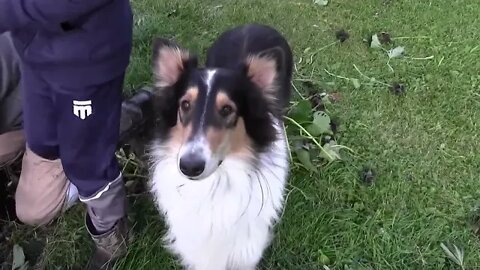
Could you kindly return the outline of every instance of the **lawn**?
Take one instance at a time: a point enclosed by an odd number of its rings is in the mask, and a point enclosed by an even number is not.
[[[152,39],[156,36],[173,38],[182,45],[199,53],[202,59],[207,48],[222,31],[238,24],[257,22],[274,26],[287,37],[294,51],[296,68],[293,84],[297,90],[292,101],[294,108],[310,95],[324,92],[334,97],[334,101],[325,105],[327,114],[339,123],[336,142],[352,150],[340,150],[341,159],[312,172],[300,166],[296,156],[289,181],[287,202],[282,221],[277,227],[276,236],[262,263],[262,269],[314,270],[319,269],[480,269],[480,242],[472,230],[472,222],[480,205],[480,137],[480,37],[478,13],[480,1],[474,0],[399,1],[385,0],[332,0],[325,6],[310,0],[228,0],[134,0],[135,26],[134,49],[127,77],[127,89],[134,89],[151,82],[150,56]],[[118,263],[119,269],[179,269],[174,260],[161,246],[163,225],[148,195],[130,195],[135,238],[126,257]],[[87,259],[91,246],[83,224],[81,207],[77,206],[48,230],[44,259],[47,269],[80,269]],[[405,55],[390,59],[386,51],[368,46],[371,35],[385,31],[389,33],[392,43],[383,45],[386,50],[400,46],[405,47]],[[454,251],[454,244],[464,256],[455,263],[441,247],[442,242]],[[21,227],[14,237],[21,246],[27,240]],[[300,133],[298,129],[288,121],[293,150],[295,135]],[[344,42],[337,41],[336,33],[343,29],[349,36]],[[398,84],[404,88],[396,92],[389,88]],[[138,176],[135,181],[147,181]]]

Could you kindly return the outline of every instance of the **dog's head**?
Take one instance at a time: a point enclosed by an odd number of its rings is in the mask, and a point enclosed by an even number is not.
[[[154,43],[153,64],[157,99],[162,101],[157,109],[162,111],[162,121],[166,121],[168,127],[166,143],[176,157],[179,170],[186,177],[193,180],[203,179],[213,174],[226,158],[233,155],[243,158],[250,158],[265,149],[276,139],[277,133],[273,122],[280,114],[277,92],[280,79],[279,73],[282,54],[278,49],[272,49],[249,57],[235,69],[205,68],[197,67],[197,57],[172,42],[164,39],[156,39]]]

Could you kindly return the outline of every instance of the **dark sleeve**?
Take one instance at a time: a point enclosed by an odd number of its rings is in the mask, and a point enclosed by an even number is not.
[[[0,33],[21,28],[30,24],[48,28],[54,28],[59,27],[60,24],[90,13],[114,0],[0,0]]]

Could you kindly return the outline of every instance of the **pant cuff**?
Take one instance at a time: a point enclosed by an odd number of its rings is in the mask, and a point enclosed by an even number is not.
[[[102,189],[90,197],[86,198],[80,196],[80,200],[86,204],[88,215],[98,234],[99,233],[103,233],[113,228],[117,221],[124,217],[125,217],[127,204],[126,199],[126,193],[122,177],[120,175],[118,178],[108,184]]]

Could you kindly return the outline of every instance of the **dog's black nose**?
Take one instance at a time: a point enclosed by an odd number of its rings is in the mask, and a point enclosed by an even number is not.
[[[206,165],[205,159],[201,156],[197,154],[190,154],[183,156],[180,160],[179,164],[181,172],[186,176],[189,177],[196,177],[200,176],[203,172],[205,168],[205,163]]]

